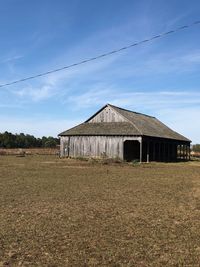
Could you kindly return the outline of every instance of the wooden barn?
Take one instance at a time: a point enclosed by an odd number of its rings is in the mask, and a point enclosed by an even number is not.
[[[118,158],[124,160],[131,161],[136,160],[141,162],[158,161],[165,161],[190,160],[190,140],[171,129],[154,117],[131,111],[108,104],[107,104],[98,111],[83,123],[59,134],[60,138],[60,153],[61,157],[99,157]]]

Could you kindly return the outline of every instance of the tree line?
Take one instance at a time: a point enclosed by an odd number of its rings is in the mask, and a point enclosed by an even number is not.
[[[200,152],[200,144],[196,144],[192,146],[192,151],[196,152]]]
[[[0,133],[0,148],[37,148],[41,147],[50,148],[56,147],[59,143],[59,139],[50,136],[48,137],[43,136],[42,138],[37,138],[32,135],[22,133],[18,134],[13,134],[7,131],[3,133]]]

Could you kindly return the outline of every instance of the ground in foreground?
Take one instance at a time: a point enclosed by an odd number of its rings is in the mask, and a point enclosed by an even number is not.
[[[200,254],[200,163],[154,164],[134,165],[122,164],[105,165],[98,163],[61,159],[51,156],[28,156],[23,158],[12,156],[1,156],[0,164],[0,266],[154,266],[199,266]]]

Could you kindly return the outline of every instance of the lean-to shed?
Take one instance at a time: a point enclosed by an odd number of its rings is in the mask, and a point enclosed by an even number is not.
[[[141,162],[158,161],[166,161],[189,160],[190,156],[190,140],[171,129],[154,117],[117,107],[108,103],[83,123],[59,134],[60,138],[60,153],[61,157],[100,157],[117,158],[128,161],[137,160]]]

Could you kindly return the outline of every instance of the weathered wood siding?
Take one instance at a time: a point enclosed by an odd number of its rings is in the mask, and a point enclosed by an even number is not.
[[[118,113],[113,109],[110,107],[108,106],[106,107],[99,113],[90,120],[87,122],[91,123],[108,122],[124,122],[126,121],[124,117]]]
[[[127,140],[136,140],[140,141],[141,139],[140,137],[110,136],[74,136],[66,137],[62,136],[60,141],[61,145],[60,149],[61,153],[61,156],[80,157],[101,157],[118,158],[123,159],[123,151],[124,141]]]

